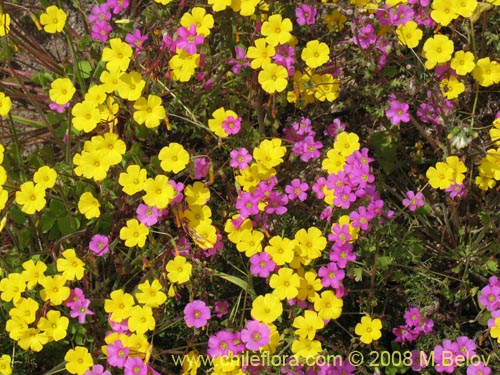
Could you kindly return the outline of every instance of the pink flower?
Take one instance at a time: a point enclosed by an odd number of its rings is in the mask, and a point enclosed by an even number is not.
[[[302,182],[300,179],[296,178],[291,181],[290,185],[285,186],[285,191],[288,195],[289,200],[298,199],[302,202],[306,200],[307,199],[307,195],[306,191],[310,188],[306,182]]]
[[[91,37],[102,42],[106,42],[112,29],[111,25],[108,22],[104,21],[99,21],[95,23],[94,23],[91,28]]]
[[[406,123],[410,121],[410,116],[408,112],[409,106],[407,103],[398,101],[392,96],[389,100],[389,107],[385,113],[386,117],[390,120],[391,124],[395,126],[400,124],[402,122]]]
[[[236,119],[232,116],[228,116],[225,120],[222,121],[221,125],[226,134],[231,135],[237,134],[240,130],[241,126],[241,118],[239,115]]]
[[[148,227],[153,225],[157,223],[159,218],[161,215],[161,211],[156,208],[155,206],[151,207],[145,204],[141,203],[137,208],[136,211],[137,217],[140,222]]]
[[[108,370],[104,370],[104,368],[102,365],[98,364],[94,365],[93,366],[93,367],[85,372],[84,375],[111,375],[111,374]]]
[[[217,301],[216,300],[214,309],[218,318],[222,318],[224,316],[228,314],[229,304],[229,302],[225,300],[221,301]]]
[[[242,147],[243,148],[236,149],[231,151],[230,154],[230,163],[229,163],[232,168],[238,168],[241,170],[243,170],[247,168],[249,164],[252,160],[252,156],[248,151],[246,148]]]
[[[125,41],[134,49],[136,53],[140,53],[142,50],[143,43],[148,39],[147,35],[142,35],[140,30],[139,29],[135,29],[132,33],[128,33],[125,38]]]
[[[97,255],[97,256],[101,256],[109,252],[109,240],[107,236],[99,234],[97,234],[92,237],[90,242],[89,245],[89,249]]]
[[[205,178],[208,174],[210,167],[210,162],[208,158],[204,157],[198,157],[194,159],[194,179],[197,180]]]
[[[182,49],[188,54],[195,54],[197,51],[197,46],[204,43],[204,35],[198,35],[196,31],[196,25],[191,24],[189,30],[182,26],[177,29],[176,33],[178,37],[175,40],[175,44],[177,49]]]
[[[114,343],[108,345],[106,351],[107,349],[107,362],[112,366],[119,368],[124,368],[128,359],[128,356],[130,352],[130,348],[123,346],[122,340],[115,340]]]
[[[93,312],[87,308],[90,304],[90,300],[86,299],[79,301],[73,305],[72,305],[70,313],[70,316],[74,318],[78,318],[78,322],[81,324],[84,324],[86,320],[87,315],[94,315],[94,312]]]
[[[206,305],[204,301],[199,300],[195,300],[185,306],[184,311],[184,319],[188,327],[192,327],[201,328],[205,326],[211,317],[210,309]]]
[[[313,25],[315,22],[315,18],[317,13],[316,9],[306,4],[301,5],[295,9],[296,18],[297,22],[300,26],[307,25]]]
[[[254,276],[259,276],[265,278],[269,276],[271,272],[273,272],[276,266],[275,262],[271,258],[269,254],[265,252],[261,252],[256,254],[255,254],[250,257],[250,265],[251,263],[250,270]]]
[[[402,203],[405,207],[409,207],[410,211],[415,211],[417,208],[425,205],[425,204],[422,192],[417,192],[416,194],[412,191],[411,190],[405,193],[407,198],[403,199]]]
[[[142,359],[138,357],[129,357],[126,361],[124,367],[124,375],[147,375],[148,369],[148,368],[144,363]]]
[[[322,266],[319,268],[318,275],[321,279],[321,282],[324,287],[338,288],[345,276],[345,272],[341,269],[338,268],[336,262],[329,262],[326,266]]]
[[[118,14],[119,13],[123,10],[128,8],[129,4],[129,0],[107,0],[107,4],[110,9],[112,9],[114,14]]]
[[[264,347],[269,344],[270,340],[270,329],[266,324],[253,320],[247,322],[246,328],[242,330],[241,335],[241,339],[249,350],[260,350],[261,347]]]

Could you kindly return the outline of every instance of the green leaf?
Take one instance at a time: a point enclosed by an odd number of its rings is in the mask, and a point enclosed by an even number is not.
[[[57,220],[58,227],[60,231],[63,236],[67,235],[73,232],[73,228],[72,230],[70,219],[69,221],[68,218],[64,217],[59,217]]]
[[[91,77],[92,68],[91,64],[87,61],[86,60],[82,60],[77,62],[77,65],[82,78],[86,79],[90,77]]]
[[[45,234],[48,233],[53,226],[56,220],[56,217],[52,214],[51,210],[45,210],[42,214],[40,218],[39,228],[41,232]]]
[[[480,325],[487,326],[488,324],[488,320],[492,318],[491,312],[485,310],[484,312],[479,319],[478,322]]]
[[[218,271],[213,270],[215,276],[219,277],[234,284],[238,286],[245,291],[247,291],[250,295],[252,299],[256,299],[256,294],[254,290],[253,289],[249,287],[248,283],[244,280],[235,276],[231,275]]]

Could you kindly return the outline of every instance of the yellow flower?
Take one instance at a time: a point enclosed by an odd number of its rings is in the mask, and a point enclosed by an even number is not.
[[[43,186],[38,184],[35,184],[31,181],[23,183],[20,187],[20,191],[16,191],[16,203],[22,206],[21,210],[25,213],[29,214],[33,214],[38,211],[40,211],[44,208],[46,204],[45,195],[45,190]]]
[[[161,162],[160,166],[165,172],[169,172],[178,173],[184,169],[189,162],[190,158],[189,154],[180,143],[172,142],[167,146],[163,147],[159,152],[158,157]]]
[[[208,4],[211,5],[214,12],[218,12],[223,10],[227,8],[225,7],[231,6],[231,4],[232,0],[208,0]]]
[[[329,56],[330,50],[327,44],[323,42],[319,42],[318,40],[312,40],[307,43],[305,48],[302,50],[301,57],[304,62],[311,68],[316,68],[324,64],[329,60]]]
[[[336,297],[334,292],[330,290],[325,290],[327,291],[322,292],[320,296],[316,296],[314,300],[314,310],[318,312],[318,316],[322,319],[327,320],[331,320],[336,319],[341,316],[343,304],[343,299]]]
[[[83,375],[94,363],[93,359],[87,348],[79,346],[76,346],[75,349],[69,349],[64,358],[65,362],[66,362],[65,366],[66,370],[72,374]]]
[[[292,341],[292,351],[295,357],[302,358],[311,358],[315,356],[322,351],[321,341],[315,340],[311,340],[307,338],[300,338],[302,339]]]
[[[281,139],[277,138],[270,139],[272,140],[266,139],[261,142],[258,147],[254,148],[253,152],[253,156],[259,167],[264,170],[269,170],[283,163],[283,158],[286,152],[286,147],[282,145]]]
[[[110,299],[105,299],[104,304],[104,311],[111,314],[110,319],[115,322],[121,322],[129,317],[131,308],[135,305],[134,300],[132,294],[126,293],[121,289],[111,291]]]
[[[288,72],[286,68],[280,65],[272,63],[265,63],[262,67],[263,70],[259,72],[258,77],[258,81],[264,91],[270,94],[277,92],[281,92],[285,90],[288,83]]]
[[[0,374],[5,375],[11,375],[12,373],[11,362],[11,358],[9,355],[5,354],[3,354],[0,358]]]
[[[184,49],[180,50],[178,49],[176,54],[170,59],[169,63],[169,67],[172,72],[172,79],[178,81],[183,82],[187,82],[194,76],[195,70],[199,65],[200,61],[200,54],[188,54]]]
[[[228,137],[228,135],[222,126],[224,122],[228,123],[229,119],[233,121],[238,119],[238,115],[234,111],[230,110],[225,110],[224,107],[217,108],[212,114],[212,118],[208,120],[208,125],[211,131],[215,133],[218,136],[222,138]]]
[[[355,151],[360,149],[359,137],[356,133],[341,132],[336,136],[334,144],[334,150],[337,150],[342,156],[347,157]]]
[[[181,284],[187,282],[191,278],[192,265],[187,261],[185,257],[181,256],[175,256],[174,259],[169,261],[166,266],[167,276],[170,282],[177,283]]]
[[[163,287],[158,279],[154,279],[153,282],[146,281],[138,285],[137,288],[140,292],[138,292],[134,295],[139,303],[153,308],[157,308],[161,305],[165,303],[167,298],[166,294],[162,292]]]
[[[5,13],[4,13],[0,11],[0,37],[7,35],[10,31],[10,25],[11,19],[9,14]]]
[[[448,99],[454,99],[458,97],[459,95],[465,91],[465,87],[464,83],[460,82],[455,76],[449,76],[451,77],[447,79],[443,79],[440,84],[440,89],[442,94]]]
[[[52,168],[47,166],[41,166],[35,173],[33,179],[33,181],[37,184],[41,186],[45,189],[52,188],[55,184],[57,176],[57,175],[56,171]]]
[[[149,228],[142,223],[141,223],[136,219],[131,219],[126,221],[126,226],[120,229],[120,239],[125,241],[125,245],[128,247],[133,247],[137,245],[139,247],[144,247],[147,237],[149,233]]]
[[[137,165],[130,165],[125,172],[120,173],[118,182],[122,186],[122,190],[128,195],[132,195],[143,190],[144,183],[147,177],[147,171],[139,166]]]
[[[361,342],[368,344],[379,339],[382,335],[381,332],[382,324],[380,319],[373,319],[368,316],[363,316],[360,323],[355,326],[355,333],[360,336]]]
[[[478,60],[472,72],[473,77],[480,85],[484,87],[488,87],[492,85],[500,82],[500,64],[495,61],[491,61],[489,57],[485,57]]]
[[[56,310],[51,310],[47,312],[46,317],[41,317],[37,324],[37,328],[52,341],[57,341],[61,340],[66,337],[67,333],[67,329],[69,324],[69,319],[65,316],[61,316],[60,312]]]
[[[272,14],[262,25],[261,31],[262,35],[266,36],[266,41],[272,46],[276,46],[280,44],[285,44],[290,40],[292,36],[291,32],[293,28],[293,25],[290,19],[288,18],[283,19],[280,14]]]
[[[75,249],[67,249],[61,253],[62,257],[58,258],[56,263],[58,272],[62,272],[63,277],[70,281],[79,280],[83,278],[85,270],[85,264],[76,254]]]
[[[292,326],[296,328],[295,333],[302,339],[309,338],[307,339],[313,340],[315,336],[317,330],[324,328],[324,322],[322,318],[314,311],[306,310],[303,316],[297,316],[294,320]]]
[[[295,244],[294,240],[278,236],[273,236],[269,241],[269,245],[264,248],[264,251],[268,253],[276,264],[281,266],[292,261],[294,256],[294,252]]]
[[[261,322],[268,324],[274,322],[277,318],[281,316],[283,309],[281,302],[279,298],[273,294],[269,294],[263,295],[265,296],[260,295],[253,301],[252,305],[251,314],[252,318]]]
[[[3,92],[0,92],[0,116],[7,116],[10,111],[12,106],[12,102],[10,98],[11,97],[6,96]]]
[[[134,120],[140,125],[144,124],[148,128],[154,128],[159,126],[162,119],[165,119],[166,115],[166,112],[162,104],[162,99],[155,95],[148,95],[148,98],[140,97],[134,104],[134,109],[136,110],[133,115]]]
[[[117,84],[115,88],[121,98],[129,100],[134,101],[140,98],[146,83],[139,72],[133,71],[128,73],[122,73],[118,79]]]
[[[22,265],[23,269],[22,275],[27,284],[27,288],[30,290],[34,288],[45,276],[44,273],[47,269],[47,265],[43,262],[39,260],[35,262],[32,258],[31,260],[25,261]]]
[[[162,4],[160,5],[165,5],[169,4],[172,0],[153,0],[157,3]]]
[[[454,174],[453,170],[445,163],[441,162],[437,162],[435,167],[431,167],[426,171],[426,176],[429,180],[429,184],[435,189],[445,189],[451,186],[454,182],[453,174]]]
[[[52,33],[61,32],[64,28],[67,17],[66,13],[61,9],[55,6],[49,6],[44,13],[40,14],[40,23],[44,26],[44,30],[48,33]]]
[[[100,135],[92,137],[91,142],[91,148],[89,148],[89,151],[93,150],[98,151],[104,151],[105,157],[104,155],[105,161],[101,164],[108,165],[115,165],[121,162],[126,151],[126,144],[119,137],[117,133],[106,132],[103,137]]]
[[[469,51],[466,52],[462,50],[455,52],[453,59],[451,61],[451,68],[455,70],[458,75],[465,75],[473,70],[475,66],[474,59],[474,54]]]
[[[472,16],[478,4],[477,0],[466,0],[460,1],[456,0],[452,2],[453,6],[453,10],[459,15],[463,17],[468,18]]]
[[[98,107],[98,103],[89,100],[85,100],[82,102],[74,105],[71,112],[73,117],[72,123],[76,130],[87,132],[86,133],[90,132],[95,129],[97,125],[101,119],[101,115]]]
[[[35,352],[39,352],[43,349],[43,345],[44,345],[49,341],[48,336],[40,332],[40,330],[35,328],[27,328],[20,331],[19,336],[18,345],[24,350],[31,350]]]
[[[433,37],[427,39],[423,46],[423,55],[426,59],[425,66],[428,70],[434,68],[436,64],[440,64],[448,62],[451,58],[454,51],[454,43],[446,35],[438,34]]]
[[[214,19],[211,14],[207,14],[205,8],[199,7],[193,7],[190,12],[184,13],[180,21],[181,25],[189,30],[190,25],[193,24],[196,26],[196,31],[198,35],[209,36],[210,32],[214,25]]]
[[[231,7],[234,12],[238,12],[243,16],[251,16],[255,14],[255,9],[259,3],[260,0],[233,0],[231,4]]]
[[[59,105],[63,105],[69,102],[73,96],[76,90],[72,82],[69,78],[58,78],[51,82],[51,87],[49,91],[49,96],[51,100]]]
[[[128,320],[128,327],[130,331],[139,334],[143,334],[149,331],[153,331],[155,327],[156,322],[153,316],[153,312],[151,307],[147,306],[139,306],[135,305],[130,310],[130,316]]]
[[[98,200],[89,192],[85,192],[79,198],[78,207],[79,211],[88,219],[100,217],[100,204]]]
[[[443,0],[433,0],[431,6],[433,10],[431,12],[431,18],[436,22],[442,26],[447,26],[451,21],[455,19],[459,16],[455,9],[454,5],[455,1]]]
[[[173,186],[169,182],[168,178],[163,175],[157,175],[154,179],[150,178],[146,179],[143,185],[143,189],[146,193],[143,197],[143,201],[150,207],[154,206],[159,209],[167,208],[167,206],[175,196],[176,192]]]
[[[272,294],[276,296],[281,300],[285,299],[290,300],[294,298],[298,295],[298,289],[300,286],[300,279],[293,269],[289,268],[281,268],[278,272],[272,275],[269,282],[269,285],[273,290]]]
[[[197,181],[192,185],[187,185],[184,191],[185,198],[189,206],[198,205],[205,205],[210,198],[210,191],[201,181]]]
[[[84,151],[80,154],[75,154],[73,158],[73,162],[75,166],[74,170],[76,175],[79,176],[83,175],[84,177],[98,181],[105,179],[110,166],[107,157],[106,158],[107,152],[104,150],[92,150],[88,151]]]
[[[133,51],[130,45],[118,38],[114,38],[110,40],[110,47],[104,47],[102,54],[102,61],[107,62],[106,66],[107,70],[111,72],[122,71],[122,72],[126,71],[129,65],[133,52]]]
[[[51,304],[55,306],[63,304],[66,301],[70,294],[70,288],[66,284],[67,280],[64,276],[60,275],[55,275],[53,276],[47,276],[40,280],[40,284],[44,287],[40,291],[40,295],[43,301],[50,301]]]
[[[247,53],[247,58],[252,59],[250,64],[251,68],[256,69],[260,68],[263,64],[267,63],[271,63],[271,57],[275,55],[275,48],[271,45],[268,44],[264,38],[259,38],[254,41],[255,46],[249,46]]]
[[[409,21],[404,24],[397,27],[396,33],[398,37],[398,41],[402,44],[410,48],[416,48],[421,40],[423,35],[423,31],[418,28],[418,24],[414,21]]]

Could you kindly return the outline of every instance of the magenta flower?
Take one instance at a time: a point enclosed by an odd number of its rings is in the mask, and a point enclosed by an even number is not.
[[[350,241],[351,239],[351,235],[349,232],[349,226],[346,224],[341,225],[337,223],[335,223],[332,227],[331,232],[328,236],[328,240],[332,242],[339,243],[345,243]]]
[[[285,186],[285,191],[288,195],[289,200],[298,199],[303,202],[307,199],[307,195],[306,191],[310,188],[306,182],[302,182],[300,179],[296,178],[292,180],[290,184]]]
[[[231,71],[235,74],[239,74],[242,67],[246,67],[250,66],[250,63],[246,56],[246,54],[243,48],[241,47],[235,47],[235,53],[236,57],[237,58],[228,60],[228,64],[232,66]]]
[[[477,362],[479,363],[473,363],[468,366],[466,372],[467,375],[490,375],[491,373],[491,368],[487,366],[482,362]]]
[[[321,279],[321,282],[324,288],[325,287],[337,288],[340,287],[341,281],[345,278],[345,273],[341,268],[340,270],[335,262],[329,262],[326,267],[322,266],[319,268],[318,275]]]
[[[92,237],[90,242],[89,245],[89,249],[97,255],[97,256],[101,256],[109,252],[109,240],[107,236],[99,234],[97,234]]]
[[[194,159],[194,178],[195,180],[199,180],[205,178],[208,174],[210,167],[210,162],[208,158],[206,157],[198,157]]]
[[[168,183],[174,187],[174,188],[177,193],[173,200],[170,203],[170,205],[175,205],[181,203],[184,197],[183,195],[184,185],[182,182],[177,182],[173,180],[169,180]]]
[[[197,51],[197,46],[204,43],[204,35],[198,35],[196,29],[196,25],[191,24],[189,30],[182,26],[178,28],[176,32],[177,36],[175,42],[176,48],[184,50],[188,54],[195,54]]]
[[[314,183],[312,187],[312,190],[315,194],[317,199],[322,199],[325,197],[325,193],[323,192],[323,188],[325,187],[327,182],[326,178],[322,177],[319,177]]]
[[[106,22],[110,20],[112,16],[111,12],[109,12],[109,8],[107,3],[103,3],[98,5],[94,5],[91,9],[90,15],[88,17],[88,23]]]
[[[458,352],[458,344],[448,339],[443,339],[443,345],[437,345],[434,349],[435,367],[436,371],[441,372],[453,373],[455,369],[456,365],[456,361],[454,359],[455,355],[453,354]]]
[[[457,355],[461,355],[467,358],[470,358],[476,355],[476,345],[474,341],[466,336],[459,336],[456,340],[457,345],[458,349],[456,353]]]
[[[270,331],[269,327],[265,324],[254,320],[247,321],[246,327],[241,332],[241,340],[244,342],[247,349],[257,351],[269,344],[270,340]]]
[[[125,41],[134,49],[137,54],[141,53],[143,45],[143,43],[148,39],[147,35],[142,35],[140,29],[135,29],[132,33],[128,33],[125,38]]]
[[[238,198],[235,206],[239,211],[239,213],[242,218],[246,218],[251,215],[255,215],[259,213],[258,203],[258,199],[255,198],[251,193],[247,192],[243,192]]]
[[[265,278],[269,276],[271,272],[273,272],[276,266],[275,262],[271,258],[269,254],[265,252],[261,252],[255,254],[251,256],[250,261],[251,267],[250,265],[250,270],[254,276],[259,276]]]
[[[140,222],[148,227],[153,225],[157,223],[161,213],[155,206],[151,207],[145,204],[141,203],[137,208],[136,211],[137,217]]]
[[[385,113],[386,117],[390,120],[391,124],[395,126],[399,125],[402,122],[406,123],[410,121],[410,116],[408,110],[409,110],[409,106],[407,103],[398,101],[395,97],[391,95],[391,97],[388,102],[389,106]]]
[[[453,198],[459,197],[463,197],[466,193],[466,188],[464,183],[459,184],[457,183],[453,183],[450,187],[446,188],[445,191],[446,192],[450,194],[450,198],[455,199]]]
[[[337,264],[337,267],[344,269],[347,267],[347,262],[353,262],[356,260],[356,256],[352,249],[353,249],[353,245],[349,243],[336,242],[331,248],[329,255],[329,259]]]
[[[108,40],[110,32],[112,31],[112,27],[111,26],[108,22],[104,21],[99,21],[93,24],[92,23],[91,32],[91,36],[93,39],[98,40],[102,42],[106,42]]]
[[[114,343],[107,345],[107,362],[112,366],[119,368],[123,368],[126,364],[130,350],[128,347],[123,346],[122,340],[115,340]]]
[[[229,350],[235,355],[235,346],[233,342],[234,338],[234,334],[227,330],[221,330],[214,335],[209,337],[208,344],[207,354],[211,357],[216,357],[228,355]]]
[[[307,162],[311,159],[316,159],[320,157],[320,151],[323,145],[320,141],[315,141],[313,136],[308,135],[302,140],[295,143],[292,149],[293,152],[300,156],[300,159],[305,162]]]
[[[69,102],[64,104],[65,105],[60,105],[55,102],[51,102],[48,107],[52,110],[57,112],[58,113],[64,113],[64,112],[70,105],[70,103]]]
[[[103,366],[99,364],[94,364],[91,369],[85,371],[84,375],[111,375],[111,373],[107,370],[105,370]]]
[[[129,0],[107,0],[107,4],[110,9],[112,9],[113,13],[113,14],[117,14],[121,12],[123,10],[127,9],[129,5]]]
[[[492,311],[496,310],[500,308],[500,287],[495,285],[487,285],[481,289],[480,293],[479,302],[481,305],[485,306],[488,311]]]
[[[142,359],[138,357],[129,357],[126,361],[124,367],[124,375],[147,375],[148,371],[148,367],[144,363]]]
[[[70,316],[74,318],[78,318],[78,322],[81,324],[85,324],[87,315],[94,315],[94,312],[88,309],[88,307],[90,304],[90,300],[88,299],[83,299],[85,300],[81,300],[73,305],[72,306],[70,312]]]
[[[241,118],[239,115],[236,119],[232,116],[228,116],[225,120],[222,121],[221,125],[226,134],[231,135],[237,134],[240,131],[241,127]]]
[[[407,325],[411,327],[415,327],[419,325],[421,321],[421,314],[417,307],[412,307],[407,311],[405,312],[404,317]]]
[[[423,195],[420,191],[416,193],[410,190],[410,191],[406,192],[406,197],[408,198],[403,199],[402,203],[405,207],[409,207],[410,211],[415,211],[417,208],[425,205]]]
[[[225,300],[221,301],[216,301],[214,307],[214,308],[217,318],[221,318],[228,314],[229,306],[229,302]]]
[[[272,214],[274,213],[278,215],[284,215],[287,211],[288,197],[286,194],[282,194],[274,191],[269,193],[269,197],[266,200],[267,204],[264,210],[266,214]]]
[[[303,4],[298,7],[295,10],[297,24],[301,26],[306,25],[312,25],[316,22],[315,18],[317,13],[316,9],[306,4]]]
[[[238,168],[241,170],[243,170],[247,168],[249,164],[252,160],[252,156],[248,151],[246,148],[242,147],[243,148],[236,149],[231,151],[230,154],[230,163],[229,163],[232,168]]]
[[[203,328],[211,317],[210,309],[207,306],[204,301],[200,300],[194,300],[194,301],[186,305],[184,309],[184,319],[188,327]]]
[[[373,218],[364,206],[360,206],[357,211],[352,211],[349,216],[349,217],[352,222],[351,226],[352,225],[355,229],[357,227],[364,231],[368,230],[369,221]]]
[[[396,338],[394,341],[399,343],[406,342],[406,341],[411,342],[416,340],[417,336],[411,328],[406,325],[401,325],[403,326],[393,328],[392,331]]]

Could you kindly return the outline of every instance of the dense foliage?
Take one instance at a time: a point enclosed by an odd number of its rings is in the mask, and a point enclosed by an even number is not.
[[[500,75],[500,0],[340,0],[336,1],[168,0],[47,1],[0,1],[0,374],[276,374],[448,374],[486,375],[500,371],[499,199],[497,185],[500,178]]]

